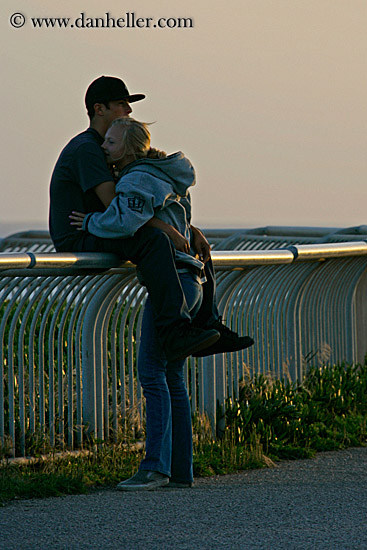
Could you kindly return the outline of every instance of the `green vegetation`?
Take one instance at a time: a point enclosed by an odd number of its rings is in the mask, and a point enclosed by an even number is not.
[[[334,450],[366,444],[367,438],[367,366],[342,366],[311,368],[302,383],[291,383],[273,379],[262,375],[243,383],[238,400],[227,403],[225,412],[226,428],[235,438],[235,445],[242,445],[252,437],[256,437],[265,454],[273,460],[311,457],[317,452]]]
[[[229,473],[245,469],[272,466],[276,460],[312,457],[316,452],[364,445],[367,441],[367,365],[342,366],[311,368],[302,383],[292,383],[276,380],[269,376],[260,376],[243,381],[238,399],[228,400],[218,419],[223,428],[220,436],[213,440],[208,420],[200,416],[194,417],[194,476],[204,476]],[[113,487],[118,481],[131,476],[136,470],[144,452],[133,445],[92,442],[89,453],[79,456],[68,456],[45,461],[41,460],[22,466],[4,462],[0,469],[0,502],[5,502],[14,498],[50,496],[86,492],[97,487]]]
[[[142,457],[142,452],[120,445],[101,445],[92,452],[78,456],[51,457],[47,460],[42,459],[23,465],[9,462],[0,468],[0,504],[15,498],[30,498],[86,493],[93,488],[113,486],[124,477],[129,477],[136,471]]]

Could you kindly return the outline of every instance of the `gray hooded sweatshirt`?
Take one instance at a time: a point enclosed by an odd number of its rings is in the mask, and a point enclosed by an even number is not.
[[[190,242],[191,204],[189,192],[189,188],[196,184],[194,167],[181,151],[160,159],[152,159],[146,158],[137,160],[125,167],[120,174],[120,178],[116,186],[117,195],[104,212],[95,212],[86,216],[83,223],[83,229],[99,237],[106,238],[127,238],[133,236],[135,232],[154,216],[171,225],[176,229]],[[176,251],[176,261],[190,264],[201,270],[205,265],[192,255]]]

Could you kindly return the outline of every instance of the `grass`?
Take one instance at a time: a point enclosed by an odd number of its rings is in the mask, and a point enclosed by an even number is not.
[[[129,477],[135,473],[142,458],[142,451],[120,445],[101,444],[92,452],[78,456],[68,455],[54,458],[50,455],[48,461],[41,458],[24,465],[9,461],[0,467],[0,505],[15,498],[32,498],[54,496],[58,496],[62,494],[77,494],[86,493],[93,488],[115,486],[122,478]]]
[[[311,368],[302,383],[292,383],[273,379],[262,375],[243,382],[238,400],[234,402],[227,401],[225,415],[226,429],[235,435],[235,445],[240,445],[251,438],[252,433],[256,434],[265,454],[274,460],[312,457],[316,452],[340,449],[367,444],[367,365],[346,366],[342,365],[331,367]]]
[[[213,439],[208,419],[204,416],[196,416],[193,421],[194,437],[194,473],[195,477],[227,474],[246,469],[274,466],[274,461],[285,459],[310,458],[317,452],[364,445],[367,441],[367,365],[311,368],[302,383],[293,383],[277,380],[269,376],[260,376],[243,381],[238,399],[228,400],[220,414],[225,427],[219,438]],[[144,453],[132,445],[92,442],[90,453],[79,457],[69,455],[63,458],[56,456],[51,460],[38,460],[22,466],[5,462],[0,468],[0,504],[16,498],[30,498],[85,493],[95,488],[115,486],[119,482],[135,473]]]

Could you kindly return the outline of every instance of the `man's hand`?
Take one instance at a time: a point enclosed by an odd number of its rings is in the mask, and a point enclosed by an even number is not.
[[[210,259],[211,255],[211,248],[209,243],[201,231],[197,228],[191,225],[191,227],[193,238],[192,246],[198,255],[200,260],[205,263]]]
[[[174,228],[172,226],[172,231],[169,232],[169,236],[177,250],[190,254],[190,245],[187,239],[180,233]]]
[[[180,251],[184,252],[188,254],[190,253],[190,244],[186,238],[177,230],[172,226],[155,217],[154,217],[145,224],[148,226],[157,228],[166,233],[173,243],[176,249]]]
[[[70,225],[76,226],[77,231],[78,230],[82,230],[83,223],[84,217],[85,219],[86,214],[74,211],[73,211],[71,215],[69,215],[69,218],[74,221],[72,221],[71,220]]]

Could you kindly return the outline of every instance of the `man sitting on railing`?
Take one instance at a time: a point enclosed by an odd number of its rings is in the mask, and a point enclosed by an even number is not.
[[[142,275],[152,301],[156,327],[162,344],[168,357],[175,360],[196,353],[210,353],[239,350],[243,347],[241,339],[218,320],[214,319],[215,328],[204,329],[192,326],[190,316],[174,262],[175,250],[163,230],[168,234],[178,249],[185,250],[189,244],[171,227],[154,217],[133,236],[126,239],[108,239],[77,231],[70,224],[69,216],[72,209],[86,213],[105,210],[115,196],[115,184],[111,173],[108,169],[101,147],[105,133],[113,120],[119,117],[128,117],[132,111],[130,103],[144,99],[144,94],[130,95],[124,83],[119,79],[111,77],[100,77],[89,86],[85,99],[91,127],[72,139],[62,151],[53,172],[50,188],[50,208],[49,223],[51,237],[58,252],[107,252],[114,253],[124,260],[130,260],[137,264]],[[210,247],[201,233],[194,228],[196,249],[206,260],[210,253]],[[210,300],[206,299],[207,318],[215,309],[212,295]],[[219,339],[220,346],[213,351],[212,345]]]

